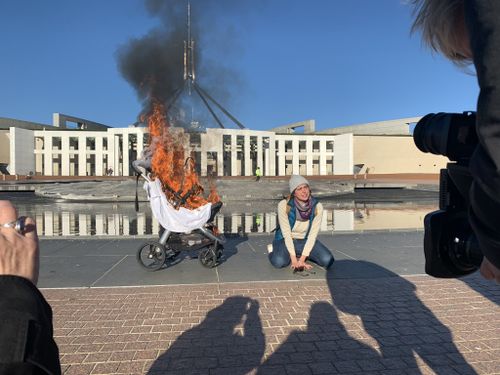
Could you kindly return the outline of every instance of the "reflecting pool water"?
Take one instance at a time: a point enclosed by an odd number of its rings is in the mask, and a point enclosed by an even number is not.
[[[18,209],[20,215],[27,215],[35,218],[39,234],[46,237],[69,236],[124,236],[157,235],[160,225],[152,215],[149,204],[142,202],[138,213],[134,210],[134,203],[87,203],[57,202],[16,194],[11,197],[1,197],[5,199],[11,199]],[[320,231],[394,230],[403,229],[421,229],[423,225],[423,218],[429,212],[437,209],[437,199],[415,199],[411,202],[395,201],[362,202],[355,200],[321,200],[325,209]],[[227,203],[216,218],[216,223],[220,230],[227,234],[259,233],[271,233],[277,226],[276,208],[277,202],[255,202]]]

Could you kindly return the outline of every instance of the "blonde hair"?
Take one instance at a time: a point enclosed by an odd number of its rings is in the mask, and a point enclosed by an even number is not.
[[[460,30],[460,27],[465,27],[464,10],[464,0],[410,0],[414,7],[413,14],[415,17],[411,30],[412,34],[419,30],[422,32],[422,39],[425,44],[433,50],[441,53],[446,57],[458,65],[468,65],[471,61],[471,57],[462,53],[463,42],[460,38],[465,34],[465,30]]]

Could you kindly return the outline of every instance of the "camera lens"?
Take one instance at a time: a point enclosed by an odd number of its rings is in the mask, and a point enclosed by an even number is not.
[[[414,130],[414,140],[416,145],[422,152],[442,155],[446,154],[447,139],[450,122],[445,113],[438,113],[436,114],[432,113],[423,117],[417,124]]]
[[[423,152],[446,156],[451,160],[456,161],[469,158],[472,154],[478,143],[477,136],[475,130],[475,112],[465,112],[462,114],[441,112],[436,114],[432,113],[425,116],[417,123],[413,134],[415,145]]]

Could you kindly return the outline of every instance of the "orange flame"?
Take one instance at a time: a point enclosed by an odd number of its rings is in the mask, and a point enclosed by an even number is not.
[[[159,178],[162,183],[164,193],[170,202],[177,202],[179,205],[189,209],[194,209],[203,205],[209,202],[216,203],[220,200],[215,188],[215,184],[211,184],[210,194],[207,199],[203,197],[204,190],[199,181],[199,177],[196,172],[194,159],[190,157],[186,159],[184,145],[188,137],[182,132],[177,132],[170,128],[166,115],[164,106],[156,102],[153,106],[153,112],[148,118],[148,124],[151,140],[151,147],[153,151],[152,164],[152,170],[155,177]]]

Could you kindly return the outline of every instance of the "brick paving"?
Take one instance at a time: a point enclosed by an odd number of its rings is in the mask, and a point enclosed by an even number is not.
[[[461,280],[439,280],[424,276],[407,276],[370,279],[344,279],[284,281],[114,288],[52,289],[42,290],[54,310],[55,337],[59,347],[64,374],[229,374],[450,374],[500,374],[500,287],[474,276]]]

